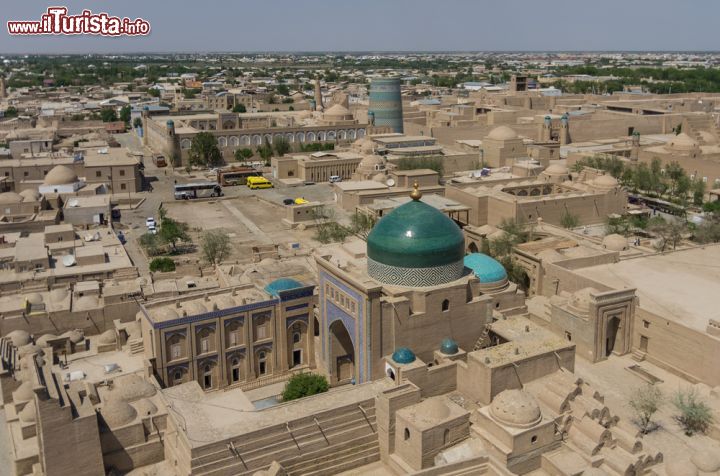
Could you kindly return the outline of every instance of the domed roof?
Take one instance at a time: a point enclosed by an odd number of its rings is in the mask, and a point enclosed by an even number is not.
[[[457,353],[459,349],[457,342],[450,338],[446,338],[441,341],[440,350],[442,354],[449,355],[453,355]]]
[[[523,390],[515,389],[508,389],[495,396],[490,407],[490,412],[493,417],[501,423],[509,426],[518,427],[528,427],[533,426],[541,421],[541,412],[538,403],[532,395]]]
[[[699,144],[686,133],[682,133],[678,135],[670,142],[669,147],[673,149],[680,150],[690,150],[696,148]]]
[[[375,170],[377,165],[384,165],[384,161],[382,157],[378,155],[372,154],[370,155],[365,155],[358,165],[358,168],[369,170]]]
[[[381,183],[385,183],[387,178],[385,174],[381,172],[373,176],[372,179],[373,181]]]
[[[45,178],[43,183],[48,186],[69,184],[77,182],[78,178],[74,171],[68,167],[63,165],[58,165],[49,171]]]
[[[136,374],[132,374],[124,378],[117,380],[112,390],[109,392],[110,398],[120,400],[127,402],[132,402],[144,398],[151,397],[157,393],[157,389],[153,384]]]
[[[57,336],[53,334],[45,334],[38,338],[36,342],[39,346],[44,347],[48,346],[48,341],[51,340],[55,339],[59,336]]]
[[[31,304],[34,305],[38,305],[43,303],[43,298],[41,294],[37,293],[32,293],[26,296],[26,301]]]
[[[563,165],[559,164],[551,164],[551,165],[547,167],[544,171],[544,173],[551,175],[567,175],[569,172],[567,167]]]
[[[30,343],[23,346],[18,349],[18,356],[21,358],[32,354],[43,353],[42,348],[36,344]]]
[[[112,329],[108,329],[99,336],[98,341],[101,344],[114,344],[116,341],[116,335],[114,330]]]
[[[278,297],[280,292],[298,288],[303,287],[303,284],[296,280],[291,278],[280,278],[275,280],[270,283],[263,289],[274,297]]]
[[[475,275],[479,278],[482,283],[492,283],[502,281],[507,279],[507,273],[504,267],[497,261],[489,256],[482,253],[472,253],[464,256],[464,265],[468,268],[472,270]]]
[[[602,244],[604,248],[613,251],[623,251],[628,249],[628,243],[626,238],[621,235],[617,234],[609,234],[603,238]]]
[[[146,398],[144,398],[134,403],[134,406],[137,412],[141,417],[148,416],[156,414],[158,410],[156,405],[152,402]]]
[[[517,139],[518,137],[517,133],[511,128],[502,124],[501,126],[495,128],[488,134],[487,138],[495,140],[508,140]]]
[[[435,208],[417,199],[415,199],[400,206],[380,219],[369,234],[367,241],[367,256],[376,262],[386,265],[404,268],[427,268],[447,265],[462,260],[464,253],[464,237],[459,227],[447,216]]]
[[[597,177],[593,180],[593,184],[597,186],[604,187],[612,188],[618,186],[618,182],[615,178],[610,175],[602,175]]]
[[[25,381],[12,393],[13,399],[17,402],[29,401],[34,398],[34,392],[30,381]]]
[[[19,413],[18,415],[20,419],[23,423],[34,423],[36,420],[36,410],[34,402],[28,402],[24,407]]]
[[[696,451],[690,459],[695,466],[701,471],[711,473],[720,470],[720,452],[714,451],[709,448]]]
[[[108,426],[111,428],[120,427],[128,424],[134,421],[137,416],[136,410],[126,402],[118,399],[111,398],[105,401],[105,403],[100,412]]]
[[[208,308],[204,304],[199,301],[195,300],[196,301],[191,301],[183,304],[182,306],[186,311],[188,315],[198,315],[203,314],[208,312]]]
[[[573,308],[577,310],[587,312],[588,308],[589,309],[592,296],[590,295],[598,292],[595,288],[589,287],[580,289],[572,294],[569,300],[569,305]]]
[[[8,191],[8,192],[0,193],[0,204],[6,204],[19,203],[23,202],[23,197],[17,193]]]
[[[419,410],[422,410],[423,417],[434,420],[442,420],[446,418],[450,415],[450,409],[446,403],[439,398],[431,398],[424,401],[420,406]]]
[[[366,137],[361,137],[354,142],[353,145],[354,148],[364,154],[372,154],[374,149],[374,142],[370,139]]]
[[[328,109],[324,111],[324,115],[332,117],[341,117],[350,116],[353,114],[349,110],[340,104],[335,104]]]
[[[69,290],[66,288],[58,288],[51,291],[50,292],[50,299],[51,301],[56,303],[64,301],[69,295]]]
[[[63,334],[62,333],[62,337],[67,337],[69,341],[75,344],[82,342],[84,339],[84,334],[80,331],[76,329],[74,330],[68,331]]]
[[[15,330],[10,332],[5,336],[12,341],[14,347],[18,348],[27,344],[30,342],[30,337],[29,333],[23,330]]]
[[[31,189],[27,189],[19,193],[19,195],[22,196],[24,201],[39,201],[42,197],[40,193],[36,190]]]
[[[667,476],[698,476],[698,470],[696,466],[686,458],[672,458],[665,462],[665,472]]]
[[[401,347],[396,349],[392,355],[392,359],[397,363],[402,364],[408,364],[413,362],[417,359],[415,355],[408,347]]]

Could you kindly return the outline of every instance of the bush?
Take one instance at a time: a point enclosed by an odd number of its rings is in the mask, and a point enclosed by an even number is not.
[[[289,401],[325,392],[329,390],[329,385],[325,376],[311,373],[296,374],[288,380],[281,395],[284,401]]]
[[[161,258],[156,258],[151,261],[149,267],[152,272],[160,271],[161,272],[170,272],[175,271],[176,267],[175,263],[172,259],[165,257],[159,257]]]
[[[141,235],[139,239],[140,244],[145,250],[149,256],[155,256],[161,253],[163,249],[163,245],[161,241],[157,235],[149,233],[144,233],[146,234]]]
[[[659,388],[649,384],[638,388],[632,394],[628,403],[632,409],[635,415],[637,424],[640,428],[642,433],[647,434],[657,426],[652,423],[652,417],[659,409],[663,402],[664,398]]]
[[[231,252],[230,238],[228,234],[222,230],[212,230],[205,232],[201,240],[201,248],[204,259],[211,264],[218,264],[228,257]]]
[[[691,436],[695,433],[704,433],[713,421],[712,410],[705,402],[701,400],[696,389],[692,388],[687,390],[679,390],[676,394],[673,402],[680,414],[675,417],[676,419],[684,429],[686,435]]]
[[[579,218],[578,216],[567,211],[561,216],[560,222],[562,227],[568,229],[572,229],[577,227],[579,223]]]

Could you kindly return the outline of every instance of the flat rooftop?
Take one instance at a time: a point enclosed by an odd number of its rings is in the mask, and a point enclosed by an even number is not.
[[[654,255],[624,260],[617,263],[578,269],[576,273],[597,281],[615,289],[636,288],[640,308],[699,331],[705,332],[709,319],[720,320],[720,309],[717,304],[717,292],[720,281],[720,245],[713,245],[702,248],[687,249],[662,255]]]

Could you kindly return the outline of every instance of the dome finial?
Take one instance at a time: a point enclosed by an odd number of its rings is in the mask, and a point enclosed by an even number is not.
[[[416,180],[413,184],[413,190],[410,195],[410,196],[413,200],[418,201],[420,200],[422,196],[422,191],[421,193],[419,189],[419,185],[417,181]]]

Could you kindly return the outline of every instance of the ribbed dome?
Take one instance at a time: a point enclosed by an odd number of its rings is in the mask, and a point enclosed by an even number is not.
[[[401,347],[397,349],[392,355],[392,359],[397,363],[402,364],[408,364],[413,362],[417,359],[415,355],[408,347]]]
[[[487,138],[495,140],[510,140],[518,138],[517,133],[511,128],[507,126],[502,125],[494,129],[488,134]]]
[[[74,171],[65,165],[58,165],[49,171],[45,178],[43,184],[49,186],[70,184],[77,182],[78,178]]]
[[[129,404],[121,400],[113,399],[105,400],[105,403],[100,412],[108,426],[112,428],[120,427],[128,424],[134,421],[137,416],[136,410]]]
[[[514,427],[530,427],[540,422],[541,418],[541,412],[538,404],[534,397],[525,391],[516,389],[510,389],[502,392],[495,397],[491,403],[490,412],[493,417],[501,423]]]
[[[459,227],[442,212],[419,200],[414,200],[397,208],[382,218],[375,226],[368,237],[367,244],[367,254],[370,259],[380,264],[401,268],[433,268],[461,262],[464,254],[464,237]],[[382,276],[375,276],[370,268],[371,276],[383,282],[389,282]],[[459,276],[452,276],[453,281],[461,276],[462,269]],[[406,284],[402,282],[390,282],[390,284]]]
[[[489,256],[482,253],[472,253],[464,256],[464,265],[468,268],[472,270],[475,275],[479,278],[482,283],[493,283],[502,281],[507,279],[507,273],[504,267],[497,261]]]

